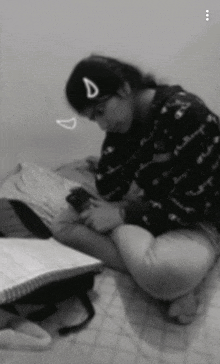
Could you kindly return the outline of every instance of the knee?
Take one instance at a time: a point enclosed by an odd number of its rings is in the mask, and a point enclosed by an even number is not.
[[[202,280],[206,275],[212,264],[212,251],[208,241],[201,242],[198,236],[190,236],[186,233],[177,232],[177,235],[174,231],[173,233],[165,234],[155,239],[155,242],[146,253],[144,258],[145,270],[146,287],[149,293],[156,298],[164,300],[172,300],[185,294],[193,290]]]
[[[180,259],[174,256],[174,252],[171,246],[162,237],[154,238],[151,233],[144,229],[137,226],[129,225],[124,225],[115,230],[112,237],[117,246],[126,265],[128,270],[138,285],[152,296],[158,299],[170,300],[184,289],[189,286],[191,277],[188,273],[187,269],[184,270],[181,264],[182,256]]]
[[[186,291],[190,290],[191,284],[191,274],[184,269],[179,265],[173,262],[170,256],[163,253],[161,257],[153,248],[151,251],[146,252],[144,259],[145,269],[145,283],[144,281],[145,290],[153,297],[157,299],[164,300],[172,300],[186,293]]]
[[[114,230],[111,234],[111,238],[116,246],[128,270],[135,281],[143,288],[143,282],[145,282],[146,271],[144,261],[143,263],[143,258],[151,245],[153,244],[155,239],[152,234],[145,229],[135,225],[129,225],[125,224],[120,226]]]

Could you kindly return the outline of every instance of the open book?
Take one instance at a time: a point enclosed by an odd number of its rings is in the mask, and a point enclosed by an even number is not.
[[[44,285],[51,282],[73,277],[88,272],[99,272],[103,264],[100,260],[63,245],[52,238],[46,240],[40,239],[1,238],[0,239],[0,304],[10,303],[18,299]]]

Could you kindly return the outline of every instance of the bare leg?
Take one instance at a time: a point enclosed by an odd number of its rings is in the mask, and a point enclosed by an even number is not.
[[[118,250],[115,246],[112,240],[108,235],[100,234],[84,225],[76,221],[78,217],[74,211],[70,208],[64,212],[54,220],[52,228],[52,232],[55,239],[64,244],[102,260],[108,267],[124,272],[128,272]]]

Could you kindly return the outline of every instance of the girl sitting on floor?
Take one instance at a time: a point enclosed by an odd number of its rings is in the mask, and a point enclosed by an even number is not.
[[[174,317],[181,323],[192,322],[199,308],[199,287],[214,265],[220,253],[220,122],[218,116],[211,111],[200,98],[179,86],[160,85],[149,75],[143,75],[136,67],[111,58],[93,55],[78,63],[72,72],[66,86],[66,95],[70,104],[76,112],[96,123],[106,133],[96,171],[96,187],[103,200],[91,200],[91,206],[79,215],[71,208],[62,216],[58,216],[54,223],[55,237],[60,241],[102,259],[110,267],[123,271],[128,271],[141,288],[157,299],[170,301],[168,316]],[[139,193],[132,199],[125,199],[126,194],[134,183],[139,187]]]

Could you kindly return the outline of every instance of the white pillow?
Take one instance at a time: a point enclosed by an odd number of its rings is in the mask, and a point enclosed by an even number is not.
[[[41,167],[33,163],[24,162],[17,165],[16,170],[11,173],[2,183],[0,189],[0,198],[4,198],[20,200],[29,206],[42,220],[49,229],[55,216],[68,207],[68,204],[65,199],[71,189],[81,185],[79,182],[71,181],[46,168]]]

